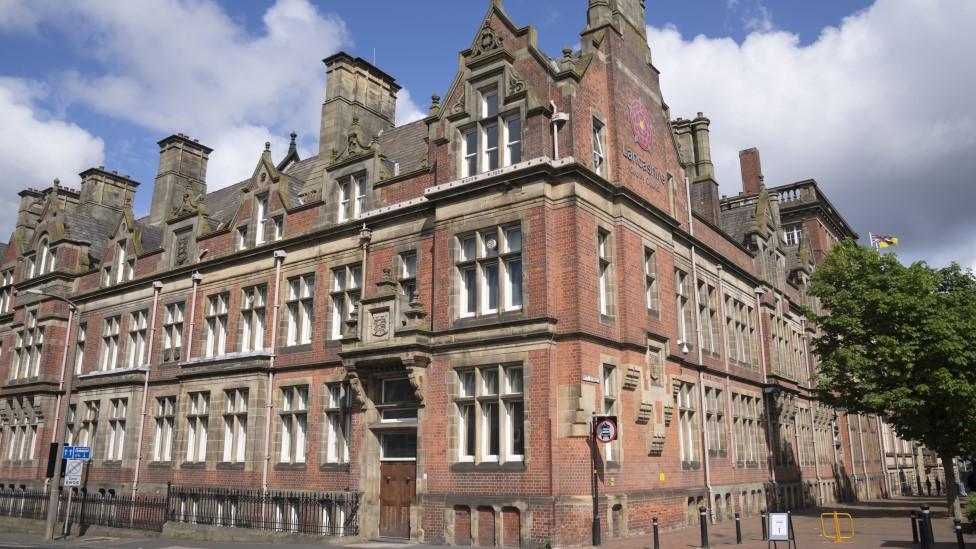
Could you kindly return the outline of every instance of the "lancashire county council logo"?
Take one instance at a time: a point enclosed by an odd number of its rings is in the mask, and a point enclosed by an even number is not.
[[[639,99],[634,99],[629,106],[629,116],[636,143],[642,148],[648,151],[651,150],[653,135],[650,115]]]

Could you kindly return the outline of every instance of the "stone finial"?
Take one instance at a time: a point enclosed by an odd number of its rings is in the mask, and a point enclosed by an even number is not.
[[[297,137],[297,133],[293,130],[290,134],[290,141],[288,151],[290,153],[295,152],[297,147],[296,142]]]
[[[60,179],[58,178],[54,178],[53,183],[53,187],[56,189],[60,187]]]
[[[270,152],[270,145],[271,147],[270,141],[266,141],[265,143],[265,147],[264,151],[266,152]]]
[[[440,95],[434,92],[431,96],[431,108],[436,108],[440,106]]]

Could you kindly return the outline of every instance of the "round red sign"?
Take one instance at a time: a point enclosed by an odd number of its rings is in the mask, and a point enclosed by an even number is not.
[[[629,105],[629,119],[634,135],[635,142],[643,149],[650,151],[653,141],[653,135],[650,115],[639,99],[635,98]]]
[[[602,443],[609,443],[617,438],[617,432],[616,417],[604,417],[597,420],[594,431],[596,440]]]

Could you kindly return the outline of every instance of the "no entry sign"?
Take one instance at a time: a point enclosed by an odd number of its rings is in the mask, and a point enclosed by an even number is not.
[[[606,444],[611,442],[617,439],[618,430],[617,427],[617,420],[616,416],[596,416],[594,423],[594,437],[598,442]]]

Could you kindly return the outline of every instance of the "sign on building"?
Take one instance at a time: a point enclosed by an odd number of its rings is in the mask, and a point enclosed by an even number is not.
[[[69,487],[81,486],[84,466],[84,460],[78,459],[67,459],[65,469],[64,486]]]
[[[598,442],[606,444],[616,440],[618,432],[617,425],[617,420],[616,416],[596,416],[594,419],[594,437]]]
[[[63,449],[63,453],[62,458],[69,460],[87,460],[91,459],[91,447],[85,446],[65,446]]]

